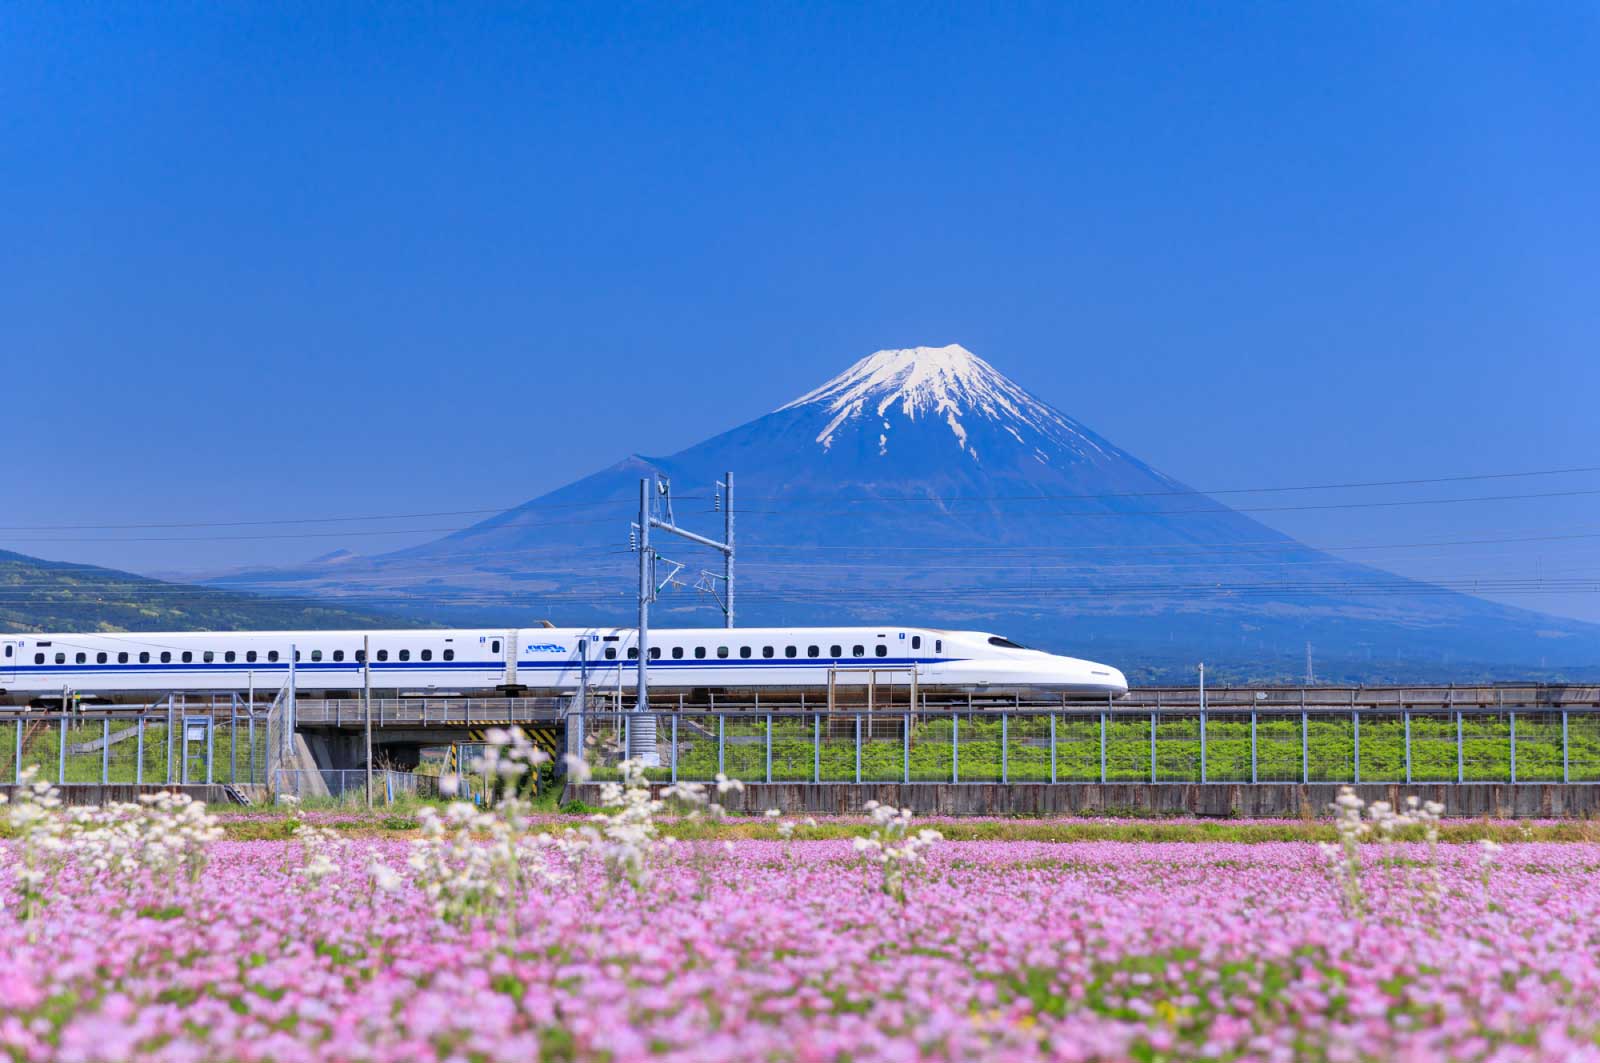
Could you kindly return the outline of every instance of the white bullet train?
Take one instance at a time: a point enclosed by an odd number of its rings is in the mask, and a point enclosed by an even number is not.
[[[454,692],[572,693],[585,683],[591,689],[633,688],[638,656],[637,628],[542,628],[522,629],[46,634],[0,634],[0,692],[10,699],[92,694],[265,689],[283,685],[293,659],[297,691],[352,691],[362,686],[363,639],[370,640],[372,687],[409,693]],[[871,669],[897,670],[902,683],[913,670],[920,688],[967,690],[1040,690],[1101,698],[1127,693],[1125,675],[1111,666],[1030,649],[992,633],[922,628],[844,627],[826,628],[652,629],[649,634],[649,680],[653,690],[817,689],[828,685],[865,685]],[[874,680],[881,684],[895,682],[887,671]]]

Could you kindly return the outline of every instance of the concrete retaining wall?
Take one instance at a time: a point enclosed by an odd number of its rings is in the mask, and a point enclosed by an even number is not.
[[[111,784],[107,785],[66,784],[55,787],[63,803],[73,805],[100,805],[114,802],[137,803],[141,795],[165,791],[184,793],[196,800],[218,806],[238,803],[228,787],[220,785]],[[11,784],[0,784],[0,791],[11,800],[17,787]]]
[[[911,809],[919,815],[974,816],[1124,814],[1256,818],[1299,818],[1307,812],[1322,817],[1340,788],[1337,784],[878,784],[757,783],[719,799],[728,810],[756,814],[775,807],[787,814],[862,814],[868,800]],[[1600,813],[1600,785],[1520,784],[1357,785],[1356,792],[1366,801],[1386,800],[1398,804],[1411,795],[1444,803],[1449,817],[1540,818],[1580,818]],[[592,805],[600,804],[598,784],[569,785],[566,797]]]

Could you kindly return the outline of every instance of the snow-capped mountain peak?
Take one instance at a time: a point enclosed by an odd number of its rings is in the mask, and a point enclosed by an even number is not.
[[[1083,456],[1103,448],[1078,424],[1028,394],[984,360],[957,343],[946,346],[880,350],[864,358],[818,388],[781,407],[779,411],[818,406],[828,416],[815,441],[830,450],[839,431],[857,421],[871,421],[877,430],[879,455],[887,454],[895,416],[914,421],[925,419],[944,422],[959,448],[976,461],[979,457],[971,419],[990,421],[1016,443],[1032,449],[1038,462],[1049,464],[1049,449],[1040,447],[1038,437]]]

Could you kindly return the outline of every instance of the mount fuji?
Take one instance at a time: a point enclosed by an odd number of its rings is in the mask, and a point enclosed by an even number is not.
[[[1600,627],[1507,607],[1346,561],[1313,549],[1163,474],[1016,384],[964,347],[955,345],[878,351],[779,409],[668,457],[636,456],[441,539],[385,555],[232,575],[211,582],[236,589],[338,597],[459,623],[631,623],[636,567],[624,536],[636,512],[640,477],[670,480],[678,524],[715,536],[722,528],[712,485],[730,469],[736,478],[737,614],[740,624],[900,621],[996,630],[1041,647],[1111,660],[1142,680],[1174,676],[1200,658],[1236,662],[1235,675],[1258,679],[1298,675],[1305,641],[1315,642],[1326,677],[1364,680],[1483,677],[1549,661],[1581,667],[1600,657]],[[720,624],[714,600],[689,586],[717,557],[678,540],[656,541],[658,550],[686,566],[655,607],[661,624]]]

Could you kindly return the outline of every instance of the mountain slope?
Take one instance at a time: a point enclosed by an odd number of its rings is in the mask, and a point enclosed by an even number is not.
[[[293,603],[267,597],[156,580],[106,568],[44,560],[0,550],[0,631],[76,631],[329,629],[380,626],[410,626],[407,621],[332,606]]]
[[[230,585],[360,595],[412,595],[465,620],[558,616],[573,622],[629,622],[636,562],[624,547],[641,476],[660,475],[674,482],[679,523],[713,534],[721,528],[709,488],[727,469],[736,475],[740,623],[862,621],[901,616],[905,621],[1002,629],[1042,645],[1090,654],[1102,645],[1170,666],[1208,656],[1299,662],[1305,640],[1317,642],[1320,653],[1398,675],[1463,659],[1523,663],[1593,660],[1600,649],[1600,629],[1460,595],[1323,554],[1184,486],[1019,387],[971,352],[953,346],[876,352],[820,387],[761,417],[664,459],[637,456],[435,542],[376,558],[231,578]],[[705,595],[684,591],[663,596],[664,622],[716,622]],[[658,540],[658,550],[698,570],[716,559],[679,542]]]

